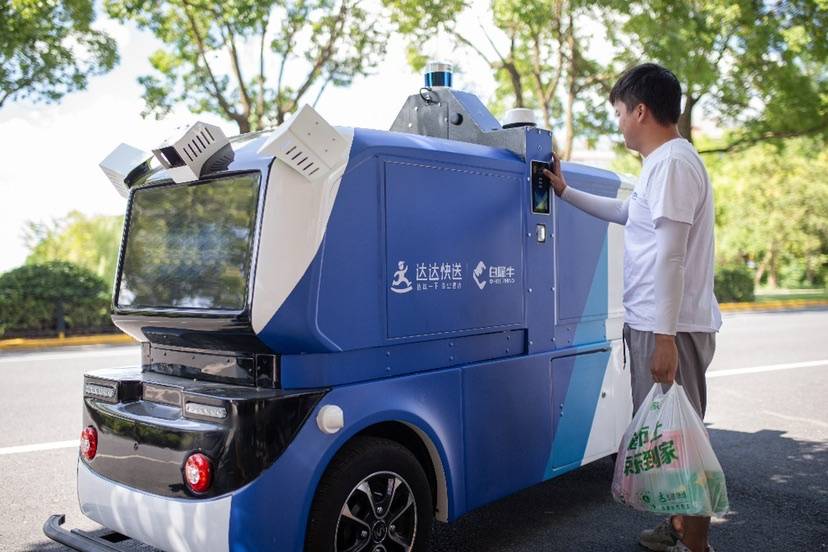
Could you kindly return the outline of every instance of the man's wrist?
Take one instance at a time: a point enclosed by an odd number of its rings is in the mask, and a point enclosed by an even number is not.
[[[663,333],[657,331],[654,332],[656,343],[675,343],[675,334]]]

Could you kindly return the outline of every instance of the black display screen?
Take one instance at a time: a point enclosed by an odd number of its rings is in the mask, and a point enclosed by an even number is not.
[[[533,213],[542,214],[550,214],[550,183],[543,174],[543,169],[550,169],[549,164],[537,161],[531,161],[531,179],[530,181],[532,197],[532,209]]]
[[[136,190],[133,195],[117,300],[118,307],[139,308],[177,308],[239,311],[245,306],[254,236],[259,188],[259,175],[246,174],[190,185],[173,185]]]

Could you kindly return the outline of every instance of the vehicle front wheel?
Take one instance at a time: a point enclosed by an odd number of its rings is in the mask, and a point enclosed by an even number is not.
[[[358,437],[341,451],[332,462],[319,484],[310,513],[305,550],[312,552],[425,552],[429,551],[433,522],[433,506],[431,490],[425,473],[416,458],[408,449],[393,441],[374,437]]]

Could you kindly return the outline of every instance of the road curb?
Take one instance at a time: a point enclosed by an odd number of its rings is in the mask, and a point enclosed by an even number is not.
[[[27,338],[21,338],[0,340],[0,351],[7,350],[34,348],[48,348],[68,346],[99,345],[114,345],[133,344],[137,343],[134,339],[125,334],[104,334],[102,335],[72,336],[68,337],[44,338],[31,339]]]
[[[828,301],[824,300],[807,300],[802,299],[798,300],[781,300],[762,302],[730,303],[723,303],[719,305],[722,312],[742,312],[765,311],[800,310],[813,308],[828,307]]]

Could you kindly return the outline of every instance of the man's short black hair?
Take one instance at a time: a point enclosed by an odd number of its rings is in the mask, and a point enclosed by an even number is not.
[[[669,70],[655,63],[645,63],[630,68],[623,72],[611,90],[609,97],[610,103],[614,105],[617,101],[622,101],[630,112],[639,104],[644,103],[658,122],[663,125],[676,124],[679,119],[681,107],[681,87],[676,75]]]

